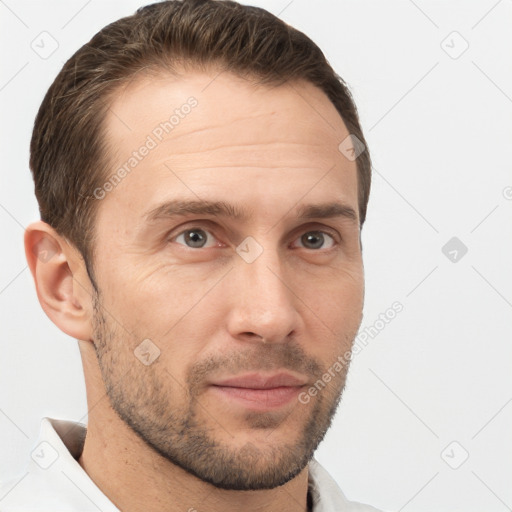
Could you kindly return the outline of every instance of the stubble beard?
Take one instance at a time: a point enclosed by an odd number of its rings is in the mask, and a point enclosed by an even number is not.
[[[349,364],[345,364],[337,376],[336,385],[325,386],[311,401],[312,407],[299,402],[290,410],[291,415],[298,407],[309,408],[309,415],[296,436],[286,435],[296,441],[289,443],[273,443],[272,436],[289,417],[281,414],[250,412],[245,416],[246,426],[257,430],[268,429],[268,444],[247,443],[234,447],[220,441],[214,430],[223,429],[221,420],[211,408],[206,412],[200,401],[200,392],[206,376],[219,369],[228,370],[235,374],[243,370],[272,370],[278,368],[288,368],[318,378],[324,373],[324,366],[306,355],[297,344],[266,345],[258,348],[260,357],[251,352],[212,358],[194,364],[187,373],[186,382],[179,384],[166,368],[156,362],[149,366],[142,365],[119,334],[115,324],[107,320],[96,295],[94,303],[94,335],[96,354],[110,404],[119,417],[152,449],[171,463],[218,488],[233,490],[258,490],[278,487],[293,479],[306,467],[330,426],[342,396]],[[173,392],[183,393],[183,386],[187,391],[188,402],[185,406],[173,403]],[[256,360],[261,363],[256,369]],[[228,433],[236,436],[236,431]]]

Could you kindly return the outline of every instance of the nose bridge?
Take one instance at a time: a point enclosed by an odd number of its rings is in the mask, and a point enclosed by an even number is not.
[[[264,247],[260,244],[258,248],[254,240],[249,242],[246,253],[239,253],[240,259],[234,272],[235,286],[233,298],[232,334],[236,336],[251,333],[263,337],[267,341],[282,341],[296,328],[297,314],[294,297],[286,282],[286,278],[283,274],[283,265],[279,251],[268,242]],[[245,257],[248,253],[252,257]]]
[[[242,263],[242,270],[249,284],[249,291],[252,291],[247,295],[267,310],[274,303],[283,300],[288,300],[289,291],[285,284],[282,269],[282,264],[277,253],[274,249],[266,249],[253,263]]]

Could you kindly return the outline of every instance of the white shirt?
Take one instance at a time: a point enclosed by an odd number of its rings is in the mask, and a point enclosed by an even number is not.
[[[77,461],[82,451],[87,427],[80,423],[49,418],[42,418],[39,437],[31,454],[31,458],[22,474],[0,485],[0,512],[120,512],[118,508],[107,498],[91,479]],[[323,467],[313,458],[309,464],[309,486],[313,500],[313,512],[380,512],[371,506],[348,501],[336,483]]]

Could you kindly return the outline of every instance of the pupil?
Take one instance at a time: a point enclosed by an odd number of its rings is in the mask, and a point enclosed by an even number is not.
[[[204,236],[200,234],[200,230],[192,230],[188,231],[188,240],[192,243],[194,247],[200,247],[204,241]]]
[[[305,238],[307,242],[308,243],[312,242],[312,245],[316,248],[320,247],[323,243],[323,234],[319,232],[312,232],[317,234],[310,234],[304,235]],[[315,238],[317,242],[316,244],[315,242]]]

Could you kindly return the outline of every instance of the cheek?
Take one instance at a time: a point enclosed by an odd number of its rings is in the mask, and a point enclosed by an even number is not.
[[[364,280],[362,271],[358,269],[350,270],[342,269],[335,272],[327,279],[310,287],[304,294],[304,299],[320,317],[333,326],[333,331],[339,332],[340,326],[345,325],[350,331],[350,326],[360,323],[362,313],[364,294]]]
[[[361,274],[351,273],[349,277],[341,279],[333,279],[330,283],[326,283],[322,289],[311,289],[309,293],[308,305],[313,304],[312,310],[313,314],[309,313],[310,330],[316,324],[320,330],[319,337],[322,332],[329,341],[325,343],[317,343],[318,348],[322,350],[321,358],[327,366],[334,362],[338,357],[350,349],[359,329],[363,317],[364,282]]]
[[[132,356],[143,341],[149,338],[159,354],[153,371],[160,372],[163,380],[170,380],[172,386],[176,385],[177,397],[185,386],[187,371],[194,363],[201,359],[207,350],[216,326],[220,322],[210,313],[217,310],[221,307],[215,294],[206,294],[204,282],[201,286],[196,280],[181,279],[180,272],[176,272],[162,280],[160,274],[149,277],[142,282],[122,283],[120,293],[116,294],[116,304],[112,309],[123,324],[125,329],[118,330],[124,336],[127,331],[131,333],[129,346],[125,349],[127,359],[138,367],[138,363]],[[142,371],[149,368],[138,368]]]
[[[185,272],[179,267],[175,267],[172,272],[162,272],[161,268],[149,269],[144,267],[142,272],[137,272],[137,266],[133,266],[124,272],[121,265],[112,270],[104,282],[106,289],[106,293],[111,299],[111,313],[122,322],[129,331],[134,330],[147,336],[151,335],[160,338],[191,311],[197,307],[207,292],[206,283],[189,272]]]

